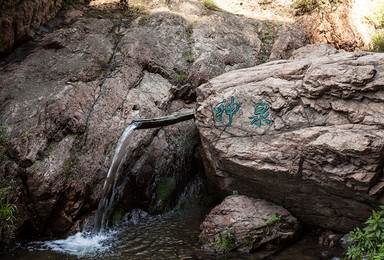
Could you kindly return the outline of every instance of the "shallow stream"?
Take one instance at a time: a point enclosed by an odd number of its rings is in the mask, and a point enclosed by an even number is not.
[[[31,260],[58,259],[135,259],[143,260],[148,259],[255,259],[277,260],[342,259],[342,250],[318,246],[316,236],[305,235],[294,244],[279,251],[264,250],[251,254],[245,254],[234,252],[226,256],[209,254],[200,250],[198,243],[199,227],[208,211],[199,209],[185,211],[173,212],[160,216],[147,216],[143,214],[139,217],[135,217],[118,226],[116,229],[107,231],[97,236],[84,233],[79,233],[66,239],[45,241],[37,241],[19,245],[12,253],[1,257],[1,259],[27,259]]]

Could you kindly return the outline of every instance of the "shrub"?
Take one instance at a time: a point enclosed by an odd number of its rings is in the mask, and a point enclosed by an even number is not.
[[[234,236],[231,233],[232,228],[227,227],[226,230],[224,230],[225,235],[223,237],[220,233],[219,236],[220,236],[216,242],[215,248],[224,249],[225,251],[229,251],[236,247],[236,240]]]
[[[346,254],[348,259],[365,259],[369,260],[374,259],[384,259],[384,206],[380,206],[381,210],[377,212],[373,210],[372,216],[364,223],[368,225],[361,230],[359,227],[355,228],[355,230],[350,232],[350,239],[351,245],[349,246]]]
[[[10,189],[11,191],[12,185],[16,182],[12,179],[5,187],[1,187],[0,190],[0,225],[1,227],[5,227],[7,232],[11,238],[13,236],[12,232],[14,227],[14,223],[16,220],[14,214],[17,209],[16,205],[10,202],[9,193]]]
[[[384,52],[384,35],[379,32],[377,32],[375,36],[373,38],[372,48],[371,51],[378,52]]]

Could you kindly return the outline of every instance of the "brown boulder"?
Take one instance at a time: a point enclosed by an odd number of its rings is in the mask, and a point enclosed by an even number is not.
[[[384,182],[382,175],[384,156],[384,116],[383,112],[384,92],[383,88],[384,78],[384,53],[340,53],[320,57],[310,56],[300,60],[271,62],[251,68],[226,73],[199,87],[196,120],[206,155],[206,169],[211,181],[215,182],[227,193],[237,189],[241,194],[265,198],[291,211],[300,221],[342,231],[347,231],[364,222],[374,207],[382,203]]]
[[[299,222],[285,209],[274,204],[261,199],[250,198],[246,196],[238,195],[228,197],[219,205],[212,209],[200,227],[202,231],[200,235],[200,241],[203,242],[202,248],[219,252],[234,250],[236,248],[241,248],[242,250],[249,251],[268,244],[271,246],[287,242],[294,239],[299,228]]]

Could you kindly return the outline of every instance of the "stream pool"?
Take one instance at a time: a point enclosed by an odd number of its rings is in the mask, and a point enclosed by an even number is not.
[[[281,260],[342,259],[342,250],[318,246],[317,237],[306,234],[295,243],[279,251],[264,250],[250,254],[245,254],[234,252],[225,256],[210,254],[199,249],[198,241],[199,227],[208,212],[207,210],[195,209],[195,210],[171,212],[161,216],[148,216],[144,214],[123,223],[113,230],[106,231],[98,235],[92,235],[88,233],[79,233],[65,239],[38,241],[20,244],[10,254],[0,257],[5,260],[12,259],[45,260],[50,259],[125,259],[140,260],[151,259],[224,259]]]

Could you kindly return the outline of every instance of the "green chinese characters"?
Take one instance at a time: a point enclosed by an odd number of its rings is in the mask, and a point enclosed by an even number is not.
[[[222,122],[224,113],[228,116],[229,122],[229,127],[231,126],[234,115],[238,112],[240,108],[240,104],[235,103],[235,99],[232,95],[231,102],[226,106],[226,99],[224,99],[219,103],[214,106],[215,118],[217,118],[219,122]],[[250,124],[256,126],[260,128],[263,122],[266,124],[270,125],[271,121],[269,118],[270,113],[268,112],[270,108],[269,104],[259,99],[259,102],[253,105],[254,109],[254,116],[247,117],[252,120]]]

